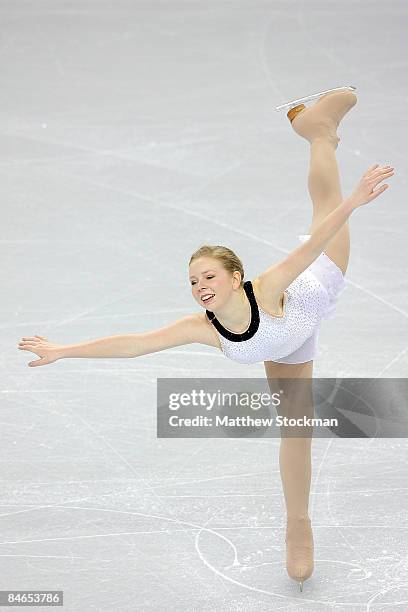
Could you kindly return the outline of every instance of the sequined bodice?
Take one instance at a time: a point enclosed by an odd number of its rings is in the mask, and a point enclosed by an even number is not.
[[[243,334],[233,334],[229,338],[224,330],[214,325],[218,332],[222,351],[228,358],[241,363],[253,363],[269,360],[273,361],[286,356],[298,349],[312,334],[329,305],[329,298],[326,290],[312,272],[308,268],[294,280],[286,289],[286,297],[283,316],[274,316],[267,313],[256,303],[258,315],[252,311],[251,325],[245,333],[243,338],[238,338]],[[251,283],[246,287],[251,291],[256,302]],[[259,323],[256,321],[259,315]]]

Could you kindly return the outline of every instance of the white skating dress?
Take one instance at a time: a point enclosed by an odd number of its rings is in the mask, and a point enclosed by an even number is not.
[[[240,363],[249,364],[265,361],[291,364],[302,363],[312,360],[317,356],[318,342],[321,320],[327,318],[333,318],[338,295],[347,287],[342,272],[336,264],[324,252],[288,286],[284,293],[283,315],[270,315],[257,304],[253,290],[251,281],[244,282],[244,288],[251,306],[251,321],[247,330],[240,334],[232,332],[223,327],[212,312],[206,311],[207,316],[218,332],[222,351],[225,356]],[[311,235],[302,235],[298,237],[303,243]]]

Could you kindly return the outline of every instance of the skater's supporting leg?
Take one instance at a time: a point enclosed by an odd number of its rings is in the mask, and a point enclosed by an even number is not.
[[[279,459],[281,478],[284,492],[287,514],[286,537],[286,568],[289,576],[298,581],[302,591],[303,581],[311,576],[314,566],[314,548],[313,535],[308,511],[311,477],[311,445],[313,428],[306,428],[308,437],[292,437],[294,428],[281,426],[281,441]],[[313,366],[313,360],[305,363],[295,364],[282,364],[271,362],[265,362],[265,368],[271,393],[283,390],[281,397],[287,398],[277,408],[277,414],[284,416],[299,418],[303,415],[313,417],[314,412],[312,386]]]
[[[279,460],[280,472],[284,493],[287,512],[287,517],[305,518],[309,518],[309,502],[311,479],[311,438],[282,438],[280,443]]]
[[[288,437],[286,437],[285,429],[281,427],[281,437],[279,457],[280,473],[288,517],[307,517],[311,477],[311,437],[289,437],[294,428],[288,428]],[[287,400],[278,411],[278,415],[299,418],[304,415],[313,416],[313,397],[311,391],[311,381],[313,374],[313,361],[300,364],[280,364],[272,362],[265,362],[265,369],[269,384],[272,393],[284,387]],[[290,379],[299,379],[299,386],[290,384]],[[302,379],[306,379],[303,384]]]

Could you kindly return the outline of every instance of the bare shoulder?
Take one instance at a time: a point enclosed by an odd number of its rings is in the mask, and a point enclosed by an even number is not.
[[[283,259],[270,267],[257,277],[260,294],[275,296],[283,293],[295,279],[310,266],[322,252],[316,246],[316,242],[312,234],[311,238],[293,250]]]
[[[190,315],[192,323],[194,327],[194,335],[196,338],[196,342],[218,348],[221,348],[221,346],[217,333],[214,328],[208,319],[205,313],[194,313]]]
[[[274,285],[270,278],[265,279],[262,275],[252,279],[252,284],[256,300],[263,310],[276,316],[280,316],[283,309],[284,299],[284,292],[281,287]]]
[[[256,288],[260,295],[264,296],[265,298],[272,295],[276,297],[286,288],[283,276],[286,264],[286,260],[284,259],[271,266],[256,277],[252,282],[254,289]]]
[[[278,296],[281,291],[280,287],[276,284],[274,286],[273,279],[273,274],[271,271],[268,275],[262,274],[258,276],[251,281],[255,295],[263,299],[267,299],[268,296]]]

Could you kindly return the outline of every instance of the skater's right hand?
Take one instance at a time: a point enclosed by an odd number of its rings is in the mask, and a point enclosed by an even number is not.
[[[394,168],[390,166],[380,166],[377,164],[370,167],[363,176],[356,188],[348,199],[351,204],[353,209],[357,208],[370,202],[376,198],[388,188],[388,184],[383,185],[377,189],[373,189],[384,180],[390,178],[394,173]]]
[[[29,362],[27,366],[33,367],[40,366],[52,363],[63,357],[62,350],[63,346],[52,343],[42,336],[35,335],[34,337],[23,337],[18,346],[18,350],[27,350],[37,355],[41,358],[35,361]]]

